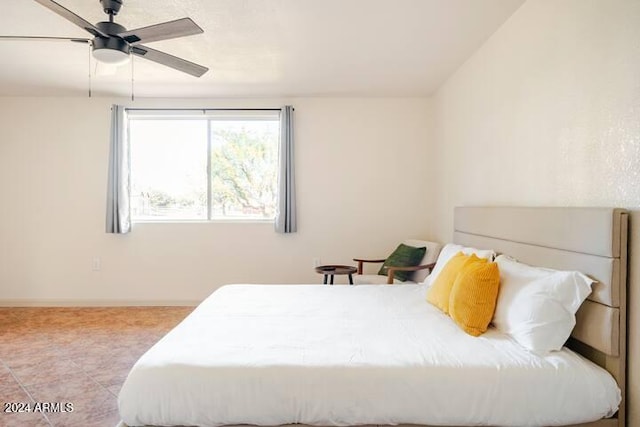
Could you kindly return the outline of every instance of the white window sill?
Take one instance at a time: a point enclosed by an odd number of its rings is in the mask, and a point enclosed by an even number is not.
[[[248,219],[234,218],[232,219],[225,219],[203,220],[190,220],[186,219],[180,220],[181,219],[159,220],[135,220],[131,223],[135,225],[138,224],[228,224],[232,223],[245,224],[273,224],[276,219]]]

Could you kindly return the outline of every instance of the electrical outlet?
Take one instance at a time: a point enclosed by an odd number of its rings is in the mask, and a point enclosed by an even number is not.
[[[95,271],[100,271],[101,269],[101,258],[99,257],[94,257],[92,261],[92,270]]]
[[[318,257],[314,258],[313,257],[312,263],[313,261],[313,267],[317,267],[321,265],[321,261],[320,258],[316,258]]]

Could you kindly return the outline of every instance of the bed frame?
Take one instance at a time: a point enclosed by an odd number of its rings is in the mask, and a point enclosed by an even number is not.
[[[627,254],[628,212],[622,209],[604,208],[491,207],[457,207],[455,211],[453,242],[482,249],[493,249],[497,252],[507,254],[527,264],[564,270],[579,270],[597,281],[593,287],[593,291],[576,315],[577,323],[567,346],[607,370],[616,380],[622,393],[622,400],[618,411],[613,417],[575,426],[588,427],[625,427],[625,417],[627,318],[626,308],[627,288]]]
[[[603,208],[483,207],[459,207],[455,209],[453,239],[456,243],[479,248],[490,248],[513,257],[528,264],[564,270],[578,270],[597,280],[591,294],[581,307],[576,316],[577,322],[568,344],[570,348],[607,370],[616,380],[622,393],[622,401],[615,417],[581,425],[593,427],[625,427],[625,423],[627,295],[627,256],[628,212],[622,209]]]

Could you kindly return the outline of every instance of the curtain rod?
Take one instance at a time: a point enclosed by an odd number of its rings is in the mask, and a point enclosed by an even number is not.
[[[281,108],[129,108],[125,107],[125,110],[132,111],[177,111],[175,110],[184,111],[281,111]]]

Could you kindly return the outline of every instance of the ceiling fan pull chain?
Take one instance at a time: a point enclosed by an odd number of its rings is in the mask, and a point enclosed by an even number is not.
[[[134,91],[134,59],[132,55],[131,58],[131,101],[133,101],[135,100]]]
[[[91,71],[92,63],[91,65],[92,59],[92,48],[91,43],[88,43],[89,48],[88,51],[89,55],[88,60],[88,97],[91,98],[92,96],[92,75]]]

